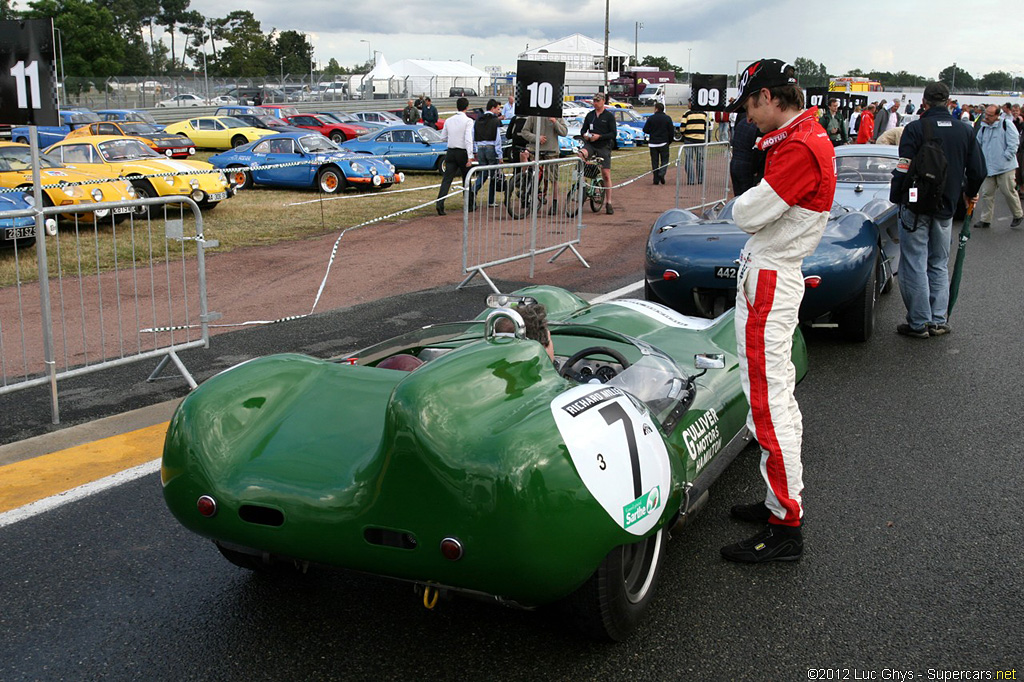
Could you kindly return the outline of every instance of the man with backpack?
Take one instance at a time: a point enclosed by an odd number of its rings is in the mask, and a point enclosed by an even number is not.
[[[978,207],[979,221],[975,226],[979,228],[986,228],[990,226],[993,214],[996,192],[1002,193],[1011,210],[1013,217],[1010,226],[1014,228],[1019,227],[1024,221],[1024,213],[1015,186],[1015,176],[1018,165],[1017,154],[1019,142],[1019,134],[1011,120],[1001,117],[999,107],[990,104],[985,110],[983,119],[976,132],[977,141],[983,152],[987,169],[987,176],[982,184]]]
[[[890,188],[890,201],[899,205],[898,215],[901,256],[897,276],[903,300],[907,309],[906,322],[897,326],[897,333],[914,338],[923,339],[950,333],[947,317],[949,294],[948,265],[953,215],[961,193],[968,197],[968,203],[973,206],[979,188],[986,174],[982,153],[970,129],[952,117],[947,107],[949,89],[944,83],[934,82],[925,87],[921,118],[908,124],[900,141],[898,162]]]

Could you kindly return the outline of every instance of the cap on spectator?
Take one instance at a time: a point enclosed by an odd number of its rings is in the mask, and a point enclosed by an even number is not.
[[[746,98],[764,88],[770,88],[785,85],[797,85],[796,71],[794,67],[778,59],[762,59],[750,64],[740,76],[740,94],[736,101],[727,107],[727,111],[733,112],[743,108]]]
[[[924,91],[924,99],[929,102],[942,103],[948,100],[950,92],[948,87],[943,82],[932,82],[927,85]]]

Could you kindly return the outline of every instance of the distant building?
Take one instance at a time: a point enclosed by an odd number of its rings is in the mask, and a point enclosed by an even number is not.
[[[566,64],[565,82],[567,94],[592,94],[604,85],[604,43],[576,33],[526,51],[517,56],[521,60],[546,61],[562,62]],[[608,46],[608,80],[617,78],[620,72],[628,65],[630,54]]]

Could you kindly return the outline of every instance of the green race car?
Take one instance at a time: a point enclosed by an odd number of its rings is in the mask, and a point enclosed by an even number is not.
[[[356,570],[411,581],[421,587],[425,604],[432,605],[439,593],[462,592],[529,608],[559,602],[586,630],[603,638],[624,639],[641,618],[653,594],[668,529],[701,507],[711,484],[751,438],[745,424],[748,407],[740,386],[732,310],[713,320],[684,316],[656,303],[625,299],[592,305],[565,290],[540,286],[489,297],[490,308],[473,321],[426,327],[345,357],[326,361],[291,353],[247,361],[208,380],[181,402],[166,436],[161,473],[166,503],[183,526],[214,541],[229,561],[256,571],[305,570],[310,564]],[[553,364],[541,343],[528,339],[514,305],[534,301],[545,304],[557,361]],[[806,372],[806,349],[798,329],[792,351],[799,378]]]

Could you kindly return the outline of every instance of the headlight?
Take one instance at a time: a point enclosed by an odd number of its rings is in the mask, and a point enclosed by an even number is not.
[[[133,186],[129,185],[126,190],[128,197],[134,199],[136,196],[135,188]]]
[[[171,157],[173,154],[173,150],[169,149],[168,149],[164,152],[167,157]]]
[[[198,203],[204,200],[206,196],[204,192],[198,189],[193,189],[191,194],[191,198]]]
[[[198,189],[199,187],[199,182],[197,179],[193,178],[189,180],[189,186],[194,190]]]
[[[380,175],[375,174],[373,177],[372,182],[374,186],[378,186],[382,183],[382,179]]]
[[[367,174],[367,169],[363,164],[356,162],[351,162],[350,166],[354,173]]]
[[[175,183],[175,176],[165,176],[163,179],[165,183],[169,186],[173,186]]]
[[[35,199],[33,195],[29,194],[24,194],[24,199],[26,202],[30,207],[34,207],[35,205]]]
[[[98,188],[93,188],[90,193],[90,194],[94,201],[99,202],[103,201],[103,195],[102,191]]]
[[[395,169],[395,166],[390,162],[385,162],[388,169],[390,173],[394,173]]]
[[[226,185],[228,184],[228,180],[225,174],[222,171],[218,173],[218,178],[221,183]]]

